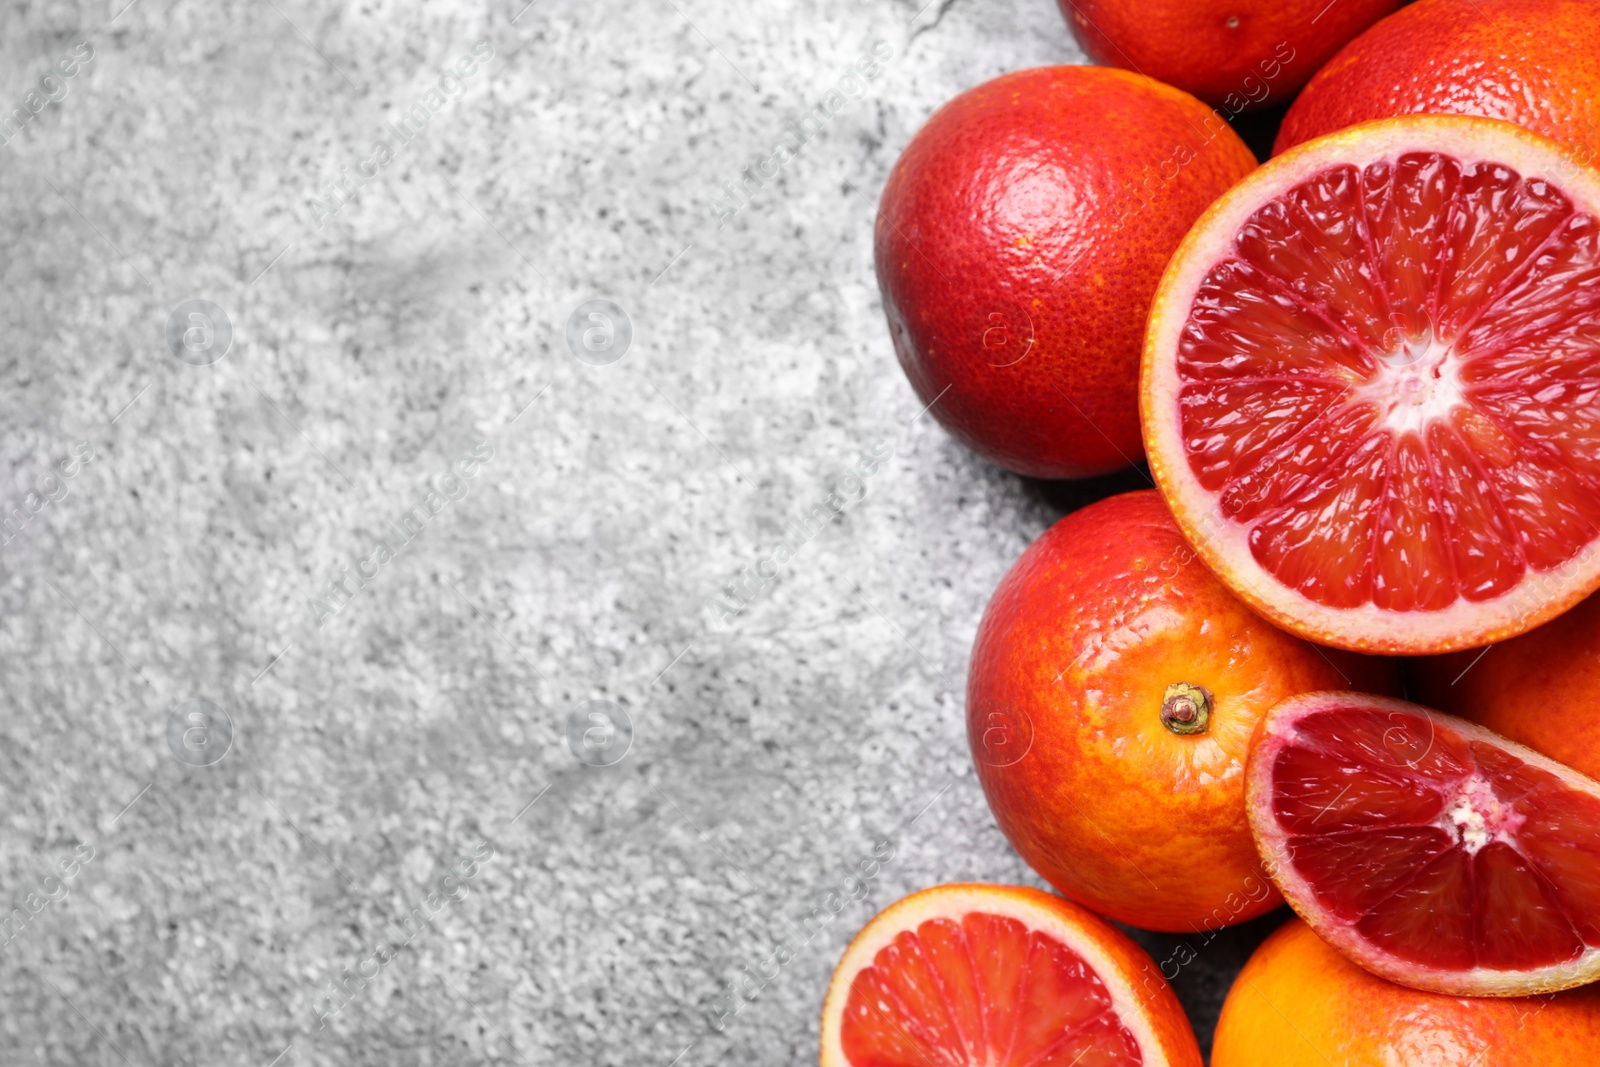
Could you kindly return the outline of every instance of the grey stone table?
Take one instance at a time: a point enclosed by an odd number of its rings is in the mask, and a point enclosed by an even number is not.
[[[4,219],[0,645],[4,834],[0,838],[0,1063],[118,1065],[803,1064],[813,1059],[820,996],[837,953],[874,910],[921,886],[964,878],[1038,884],[993,826],[969,766],[961,715],[967,650],[987,595],[1016,554],[1062,512],[1141,477],[1077,486],[1036,486],[975,461],[920,412],[888,345],[870,262],[874,200],[898,151],[935,106],[965,87],[1020,66],[1081,61],[1051,0],[762,0],[557,0],[340,5],[281,0],[46,2],[0,13],[0,206]],[[1199,947],[1177,978],[1205,1040],[1226,982],[1270,921]],[[1183,939],[1143,938],[1168,959]]]

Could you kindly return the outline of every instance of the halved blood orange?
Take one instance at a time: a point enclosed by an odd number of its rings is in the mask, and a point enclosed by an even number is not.
[[[1201,1067],[1199,1048],[1181,1007],[1149,956],[1109,924],[1065,899],[1033,889],[979,884],[952,884],[921,891],[892,904],[867,924],[851,943],[834,972],[823,1007],[820,1063],[825,1067],[1159,1067]]]
[[[1311,693],[1281,702],[1262,721],[1247,767],[1247,813],[1268,872],[1294,910],[1342,954],[1380,976],[1414,988],[1459,995],[1508,996],[1556,991],[1600,978],[1600,783],[1472,723],[1401,701],[1355,693]]]
[[[1431,653],[1478,645],[1521,632],[1559,613],[1600,584],[1600,173],[1575,164],[1555,142],[1498,120],[1414,115],[1358,126],[1300,146],[1253,172],[1202,215],[1172,259],[1151,309],[1142,368],[1142,422],[1152,472],[1179,523],[1206,563],[1241,597],[1280,625],[1317,642],[1368,652]]]

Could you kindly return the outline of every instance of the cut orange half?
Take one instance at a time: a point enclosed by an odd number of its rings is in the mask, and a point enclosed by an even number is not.
[[[1511,996],[1555,991],[1600,979],[1600,783],[1472,723],[1400,701],[1357,693],[1311,693],[1281,702],[1262,720],[1247,766],[1247,804],[1251,827],[1268,872],[1294,910],[1346,957],[1383,977],[1413,988],[1458,995]]]
[[[1202,558],[1233,591],[1281,626],[1321,643],[1369,652],[1435,653],[1499,640],[1550,619],[1600,584],[1600,177],[1536,134],[1492,119],[1413,115],[1366,124],[1299,146],[1252,173],[1207,210],[1171,260],[1150,312],[1142,370],[1142,423],[1152,473],[1178,521]]]
[[[881,911],[852,941],[834,972],[823,1007],[820,1063],[829,1067],[1201,1067],[1199,1048],[1179,1003],[1149,957],[1118,930],[1066,899],[1032,889],[978,884],[954,884],[914,893]]]

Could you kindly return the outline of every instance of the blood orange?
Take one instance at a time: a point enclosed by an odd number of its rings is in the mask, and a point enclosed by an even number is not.
[[[1466,718],[1594,778],[1600,779],[1600,718],[1589,711],[1600,694],[1600,597],[1597,593],[1552,621],[1489,649],[1463,651],[1411,661],[1407,668],[1415,700]]]
[[[1233,114],[1290,99],[1340,47],[1401,4],[1400,0],[1239,0],[1057,0],[1083,51],[1097,63],[1135,70],[1183,90]]]
[[[1600,4],[1585,0],[1420,0],[1385,18],[1339,51],[1310,81],[1283,118],[1274,151],[1359,123],[1404,114],[1474,115],[1512,121],[1573,147],[1577,161],[1593,164],[1600,156]]]
[[[1250,150],[1219,116],[1193,97],[1139,74],[1106,68],[1057,66],[1012,72],[966,91],[940,108],[908,144],[884,187],[875,238],[876,269],[895,352],[921,402],[958,439],[994,463],[1037,478],[1079,478],[1129,467],[1139,460],[1138,363],[1145,317],[1163,267],[1189,227],[1211,201],[1256,165]]]
[[[1261,867],[1244,809],[1244,768],[1252,735],[1267,710],[1290,695],[1333,688],[1400,693],[1395,662],[1321,648],[1278,629],[1248,608],[1197,561],[1156,491],[1146,490],[1101,500],[1058,521],[1017,561],[995,592],[977,632],[968,679],[967,724],[976,770],[995,819],[1021,857],[1060,892],[1112,919],[1148,929],[1197,933],[1250,919],[1282,904]]]
[[[1252,830],[1270,874],[1294,910],[1346,956],[1379,975],[1415,988],[1462,995],[1510,996],[1553,991],[1600,979],[1600,783],[1464,720],[1392,699],[1353,693],[1317,693],[1290,698],[1267,713],[1252,749],[1247,772],[1247,802]]]
[[[1151,469],[1176,518],[1207,564],[1241,597],[1281,625],[1320,643],[1393,654],[1442,652],[1502,639],[1553,617],[1600,584],[1600,322],[1600,173],[1572,166],[1555,143],[1508,123],[1474,117],[1417,116],[1370,123],[1304,145],[1266,164],[1220,199],[1192,229],[1168,267],[1150,314],[1143,365],[1142,417]]]
[[[1350,963],[1299,920],[1291,920],[1268,938],[1251,957],[1228,993],[1216,1030],[1211,1067],[1358,1067],[1589,1067],[1600,1044],[1600,987],[1592,986],[1563,993],[1527,998],[1469,998],[1413,990],[1385,981]]]
[[[852,941],[834,972],[822,1010],[821,1067],[1024,1067],[1201,1067],[1199,1049],[1179,1003],[1149,957],[1115,928],[1066,900],[1034,889],[959,883],[932,888],[904,898],[877,915]]]

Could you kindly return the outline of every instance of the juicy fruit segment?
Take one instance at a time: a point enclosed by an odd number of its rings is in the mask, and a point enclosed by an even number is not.
[[[1251,759],[1249,801],[1256,838],[1286,899],[1331,943],[1376,973],[1414,987],[1448,992],[1504,995],[1558,989],[1600,976],[1600,785],[1471,724],[1401,702],[1350,694],[1316,694],[1288,701],[1270,714]]]
[[[1203,1067],[1198,1046],[1182,1007],[1150,957],[1117,929],[1087,910],[1059,896],[1028,888],[978,884],[953,884],[922,890],[889,905],[857,934],[835,968],[821,1012],[820,1067]]]
[[[1492,162],[1466,162],[1439,151],[1414,151],[1363,166],[1331,165],[1263,204],[1238,232],[1229,253],[1204,277],[1179,338],[1178,367],[1182,441],[1194,476],[1248,532],[1249,551],[1261,568],[1314,602],[1330,607],[1427,612],[1504,595],[1527,576],[1566,564],[1600,532],[1600,226],[1552,184]]]
[[[1084,958],[1062,942],[1011,917],[973,911],[961,916],[926,920],[913,930],[902,931],[854,978],[844,1010],[841,1037],[846,1056],[853,1067],[922,1067],[926,1064],[1131,1066],[1143,1063],[1136,1037],[1117,1017],[1109,991]]]

